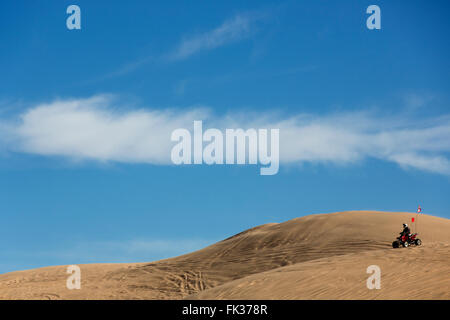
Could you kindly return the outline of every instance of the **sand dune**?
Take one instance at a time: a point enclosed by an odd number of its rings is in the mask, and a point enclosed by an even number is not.
[[[449,277],[450,271],[450,220],[422,214],[419,219],[419,234],[425,245],[419,247],[392,249],[391,243],[401,229],[401,225],[417,215],[410,213],[394,213],[367,211],[358,211],[305,216],[282,223],[267,224],[250,229],[201,250],[181,256],[151,263],[80,265],[82,272],[82,290],[67,290],[66,285],[67,274],[65,266],[43,268],[0,275],[0,298],[5,299],[240,299],[445,299],[450,299]],[[378,265],[382,273],[382,289],[369,291],[366,286],[366,267],[373,264]]]
[[[393,250],[377,250],[319,259],[276,269],[242,278],[208,290],[187,297],[187,299],[403,299],[450,299],[450,245],[433,243],[417,248],[411,248],[397,251]],[[376,265],[380,267],[381,273],[381,290],[368,290],[366,283],[367,279],[370,275],[365,272],[370,265]]]

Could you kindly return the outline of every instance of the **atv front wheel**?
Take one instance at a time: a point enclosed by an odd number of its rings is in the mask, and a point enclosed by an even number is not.
[[[423,243],[422,242],[420,239],[416,239],[415,241],[415,245],[418,246],[419,246]]]
[[[405,246],[405,248],[409,246],[409,243],[408,242],[403,242],[402,244],[404,248]]]

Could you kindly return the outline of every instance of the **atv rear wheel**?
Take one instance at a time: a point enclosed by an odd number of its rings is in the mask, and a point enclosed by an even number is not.
[[[399,244],[400,245],[398,241],[395,241],[392,243],[392,247],[395,248],[399,248]]]
[[[418,246],[419,246],[423,243],[422,242],[420,239],[416,239],[415,241],[415,245]]]

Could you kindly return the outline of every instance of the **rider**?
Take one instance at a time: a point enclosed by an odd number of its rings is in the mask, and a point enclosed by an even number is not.
[[[407,224],[404,223],[403,226],[403,231],[401,233],[402,237],[404,234],[407,238],[408,240],[409,238],[409,236],[411,232],[410,229]]]

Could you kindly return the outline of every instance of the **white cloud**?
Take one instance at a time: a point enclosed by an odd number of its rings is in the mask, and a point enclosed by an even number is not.
[[[443,174],[450,175],[450,161],[446,158],[442,156],[423,156],[419,154],[415,153],[407,154],[409,153],[401,153],[397,154],[393,154],[388,159],[397,163],[403,167],[420,169],[424,170]]]
[[[251,25],[255,17],[248,15],[237,15],[234,17],[226,21],[220,26],[210,31],[183,39],[175,51],[170,55],[170,59],[177,60],[186,58],[200,51],[213,49],[248,37],[252,33]]]
[[[120,112],[112,106],[112,98],[105,96],[96,96],[88,99],[70,100],[62,100],[36,106],[21,114],[19,122],[15,124],[10,124],[6,127],[9,143],[15,150],[42,155],[66,156],[76,160],[89,159],[104,161],[137,162],[160,164],[170,162],[170,134],[174,129],[188,125],[191,119],[206,116],[206,111],[196,110],[179,113],[172,111],[156,111],[134,110],[126,112]]]
[[[444,116],[439,118],[415,119],[404,116],[395,117],[363,112],[314,116],[305,114],[283,117],[267,113],[246,113],[218,116],[204,108],[194,108],[190,110],[168,110],[128,109],[120,111],[110,96],[97,96],[86,99],[60,100],[45,104],[37,105],[23,112],[16,119],[0,122],[3,149],[47,156],[62,156],[74,160],[114,161],[128,163],[171,164],[170,151],[174,143],[170,141],[171,132],[177,128],[192,129],[194,120],[203,120],[205,128],[280,128],[280,162],[286,164],[299,164],[303,162],[349,164],[369,158],[374,158],[395,163],[405,168],[412,168],[450,175],[450,163],[448,156],[450,149],[450,117]]]
[[[273,125],[280,127],[280,162],[300,162],[304,161],[317,162],[349,163],[368,158],[375,158],[394,162],[402,166],[446,174],[450,174],[450,163],[444,155],[450,151],[450,121],[444,122],[438,119],[427,121],[426,126],[419,121],[407,119],[385,117],[367,113],[349,113],[345,114],[311,117],[305,119],[295,118]]]

